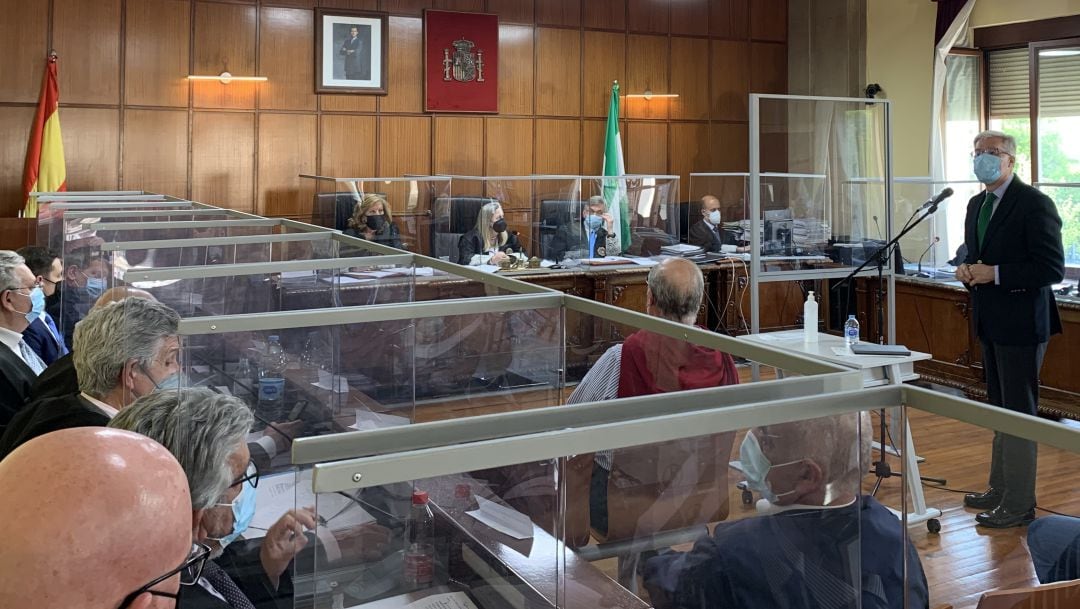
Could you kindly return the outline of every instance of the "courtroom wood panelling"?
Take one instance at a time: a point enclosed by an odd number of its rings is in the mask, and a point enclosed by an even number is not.
[[[381,119],[378,143],[378,176],[400,176],[407,173],[424,175],[431,173],[431,163],[432,119],[428,117],[388,116]]]
[[[13,218],[23,206],[22,191],[22,178],[28,138],[34,114],[34,107],[0,107],[0,133],[5,134],[0,143],[0,215]]]
[[[709,35],[710,5],[709,0],[682,0],[671,3],[671,34],[692,35]]]
[[[499,74],[498,109],[500,114],[521,115],[533,114],[534,50],[533,38],[535,30],[529,26],[499,25]]]
[[[394,14],[402,14],[407,15],[420,16],[424,8],[433,8],[434,4],[426,0],[381,0],[381,10]]]
[[[697,123],[690,123],[680,122],[671,124],[671,165],[680,177],[681,200],[687,200],[689,196],[689,172],[713,172],[715,167],[709,124],[705,122]]]
[[[435,0],[434,7],[441,10],[455,11],[476,12],[484,11],[485,7],[485,0]]]
[[[495,118],[487,118],[486,123],[485,175],[521,176],[533,173],[532,163],[533,119]]]
[[[581,124],[582,175],[597,176],[602,174],[607,120],[594,120],[584,119]],[[626,134],[626,124],[624,120],[621,124],[621,132],[623,136],[623,141],[627,143]]]
[[[749,126],[745,123],[711,123],[710,128],[711,135],[712,165],[709,171],[714,172],[725,172],[748,171],[749,165],[748,157],[749,135]]]
[[[376,112],[378,96],[368,95],[324,94],[318,95],[321,110],[325,112],[351,112],[372,113]]]
[[[128,0],[125,29],[125,103],[131,105],[187,107],[188,103],[189,45],[191,33],[190,3],[183,0]]]
[[[405,17],[391,17],[389,27],[389,45],[388,94],[379,100],[380,112],[412,112],[417,113],[423,111],[423,23],[421,19]]]
[[[198,201],[247,212],[254,211],[254,190],[255,113],[235,113],[196,112],[193,117],[192,132],[192,198]]]
[[[548,25],[574,27],[581,23],[581,6],[583,1],[587,8],[596,0],[543,0],[536,3],[535,9],[536,15],[536,21],[538,25]]]
[[[438,116],[434,118],[434,173],[439,174],[468,175],[481,175],[484,171],[484,119],[480,117]]]
[[[535,168],[536,174],[563,175],[572,175],[580,172],[581,122],[576,119],[539,119],[536,121]]]
[[[376,177],[376,116],[322,115],[320,122],[320,161],[319,174],[338,177]]]
[[[606,117],[610,100],[612,81],[618,80],[621,84],[624,95],[626,90],[626,37],[625,33],[586,31],[584,35],[583,90],[585,116]]]
[[[313,173],[316,168],[317,119],[316,115],[261,113],[258,120],[258,157],[257,186],[258,194],[256,213],[269,216],[284,215],[303,218],[310,216],[314,191],[314,181],[297,177],[302,173]]]
[[[120,42],[121,0],[103,0],[95,2],[87,2],[83,0],[54,0],[53,29],[53,47],[60,57],[59,86],[64,101],[70,103],[103,104],[118,104],[120,99]]]
[[[145,190],[185,198],[188,191],[188,151],[187,110],[136,110],[130,109],[125,112],[123,134],[123,171],[121,185],[122,189]]]
[[[192,73],[200,75],[213,75],[227,71],[231,74],[241,76],[256,76],[256,32],[258,16],[255,6],[234,5],[211,2],[197,2],[195,6],[193,62]],[[216,81],[196,81],[192,83],[193,105],[197,107],[253,109],[260,84],[248,82],[233,82],[226,84]]]
[[[42,80],[42,72],[46,62],[49,7],[47,2],[29,2],[25,0],[1,0],[0,5],[4,18],[0,20],[0,79],[3,89],[3,101],[18,102],[33,102],[37,100]]]
[[[372,11],[379,10],[379,0],[320,0],[318,5],[323,8],[329,8]]]
[[[539,28],[537,36],[537,97],[536,108],[537,114],[545,116],[576,116],[580,114],[581,68],[581,35],[578,30],[546,28]]]
[[[664,0],[629,0],[628,9],[628,28],[630,32],[653,33],[669,33],[669,3]]]
[[[509,23],[532,24],[534,19],[534,2],[519,0],[488,0],[486,10],[499,16],[500,23]]]
[[[748,121],[748,95],[750,91],[750,54],[749,43],[742,41],[711,40],[710,44],[711,50],[710,76],[712,105],[711,114],[712,120],[741,121]]]
[[[667,155],[668,147],[668,124],[663,122],[652,122],[630,121],[623,133],[627,145],[626,162],[627,173],[652,174],[666,174],[668,169],[668,159]]]
[[[289,110],[315,110],[316,102],[314,87],[313,12],[308,10],[263,7],[260,11],[259,60],[260,72],[269,79],[259,86],[259,108],[264,109]]]
[[[751,47],[751,59],[750,63],[751,77],[751,91],[758,93],[782,93],[786,90],[787,76],[787,46],[783,44],[752,42]]]
[[[65,108],[62,113],[61,127],[66,163],[66,180],[69,190],[116,190],[119,185],[119,110],[114,108]]]
[[[749,0],[710,0],[710,15],[709,19],[710,35],[715,37],[741,39],[748,37],[749,33]]]
[[[697,120],[708,119],[710,102],[709,91],[709,41],[702,38],[671,37],[671,90],[679,93],[680,97],[670,102],[673,119],[684,119]]]
[[[627,81],[621,92],[623,95],[644,93],[648,89],[655,93],[669,93],[669,38],[665,36],[643,35],[629,35],[627,42],[628,47],[627,62]],[[668,117],[671,100],[659,98],[647,100],[640,98],[623,99],[626,118],[643,118],[664,119]]]
[[[787,0],[754,0],[750,5],[751,38],[755,40],[765,40],[781,42],[785,42],[787,33]]]
[[[589,0],[584,3],[583,20],[584,27],[598,29],[626,30],[626,0]]]

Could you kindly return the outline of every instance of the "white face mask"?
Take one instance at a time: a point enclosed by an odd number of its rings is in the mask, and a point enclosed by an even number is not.
[[[721,214],[719,210],[713,210],[708,214],[707,218],[710,223],[714,225],[720,225],[721,221]]]
[[[801,463],[802,459],[773,465],[762,451],[755,435],[751,432],[747,432],[740,447],[740,460],[729,464],[733,468],[744,474],[749,488],[759,493],[771,504],[775,504],[780,497],[795,494],[795,490],[778,493],[774,492],[767,477],[771,469]]]

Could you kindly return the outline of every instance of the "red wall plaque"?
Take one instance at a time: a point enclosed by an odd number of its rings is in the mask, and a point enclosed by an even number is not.
[[[493,14],[472,13],[426,10],[424,14],[425,70],[425,112],[465,112],[498,113],[498,16]]]

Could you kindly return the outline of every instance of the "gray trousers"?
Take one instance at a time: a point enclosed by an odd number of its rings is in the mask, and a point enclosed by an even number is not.
[[[1039,388],[1039,373],[1047,346],[1046,342],[1032,345],[1002,345],[981,340],[988,397],[991,404],[1033,416],[1037,415]],[[1002,506],[1013,512],[1026,512],[1036,505],[1035,488],[1037,468],[1037,443],[996,431],[993,442],[989,486],[1003,491]]]

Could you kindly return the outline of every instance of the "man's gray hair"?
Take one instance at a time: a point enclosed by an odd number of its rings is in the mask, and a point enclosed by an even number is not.
[[[598,195],[594,195],[589,197],[586,204],[586,208],[597,206],[602,206],[605,212],[609,211],[608,210],[608,203],[602,196]]]
[[[158,391],[140,398],[124,409],[109,423],[109,427],[127,430],[142,434],[160,443],[174,455],[187,475],[193,510],[207,509],[217,503],[234,481],[230,458],[245,441],[253,422],[253,416],[247,405],[238,398],[215,393],[204,387],[174,391]]]
[[[822,471],[824,483],[833,483],[846,492],[859,494],[864,471],[870,467],[873,433],[869,412],[852,413],[787,423],[760,428],[755,432],[772,462],[779,463],[808,459],[818,464]]]
[[[9,250],[0,250],[0,291],[16,289],[23,287],[15,275],[16,268],[25,263],[25,259],[13,251]]]
[[[80,390],[93,397],[101,399],[119,384],[125,364],[133,359],[145,369],[149,368],[164,339],[176,335],[180,316],[172,309],[158,302],[142,298],[126,298],[94,309],[75,326],[73,341],[76,347],[73,358]]]
[[[974,147],[978,147],[981,141],[988,139],[998,138],[1002,140],[1002,149],[1015,159],[1017,151],[1017,144],[1016,140],[1013,136],[997,130],[984,130],[975,137],[973,143]]]
[[[670,259],[651,268],[647,280],[647,284],[657,308],[664,318],[688,324],[692,324],[696,318],[701,304],[704,292],[704,283],[702,274],[699,268],[691,262],[680,259]]]

